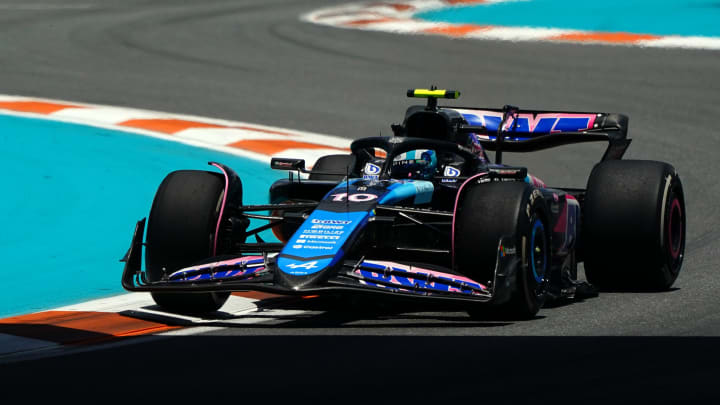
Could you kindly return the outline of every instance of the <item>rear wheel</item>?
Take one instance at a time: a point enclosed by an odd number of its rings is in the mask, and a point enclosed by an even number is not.
[[[604,161],[594,167],[588,182],[584,213],[584,221],[582,238],[586,277],[590,282],[605,290],[631,289],[636,290],[665,290],[671,287],[680,271],[684,254],[685,240],[685,205],[682,184],[674,168],[660,161]]]
[[[455,266],[463,274],[483,284],[493,280],[497,257],[500,237],[514,237],[515,245],[522,261],[517,274],[516,284],[509,302],[496,306],[480,306],[469,311],[472,316],[484,316],[490,311],[514,318],[525,319],[534,317],[544,303],[546,294],[546,280],[549,275],[550,243],[545,204],[539,190],[523,182],[499,182],[487,184],[474,185],[461,196],[455,216],[454,239]]]
[[[157,281],[177,270],[194,264],[212,255],[214,235],[224,191],[224,177],[217,173],[202,171],[176,171],[171,173],[163,180],[156,193],[148,220],[146,260],[146,273],[149,281]],[[170,311],[182,313],[202,313],[215,311],[221,307],[229,297],[229,293],[167,293],[153,292],[152,297],[158,305]]]

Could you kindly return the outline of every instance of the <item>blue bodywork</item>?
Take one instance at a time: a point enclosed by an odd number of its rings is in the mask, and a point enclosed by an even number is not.
[[[378,204],[396,204],[403,201],[411,201],[413,205],[427,204],[431,202],[434,189],[433,183],[428,181],[402,180],[388,180],[380,181],[352,179],[347,182],[340,183],[327,194],[316,210],[313,211],[288,241],[278,256],[277,265],[282,272],[295,276],[307,276],[321,271],[326,268],[333,266],[344,258],[346,251],[374,214],[374,207]]]

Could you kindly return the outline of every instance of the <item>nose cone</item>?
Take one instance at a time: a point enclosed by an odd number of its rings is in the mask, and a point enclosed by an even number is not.
[[[275,283],[291,290],[301,291],[305,289],[309,289],[321,285],[330,275],[334,273],[336,261],[331,264],[328,260],[322,267],[318,266],[317,270],[313,268],[314,272],[305,274],[306,273],[298,272],[292,274],[282,270],[275,272]],[[278,258],[278,268],[282,266],[287,269],[287,258]],[[299,264],[307,264],[311,267],[317,265],[315,260]]]
[[[277,282],[291,289],[307,288],[318,283],[326,278],[325,274],[344,258],[347,249],[364,225],[371,214],[367,211],[343,212],[336,212],[317,208],[304,222],[293,235],[277,257]]]

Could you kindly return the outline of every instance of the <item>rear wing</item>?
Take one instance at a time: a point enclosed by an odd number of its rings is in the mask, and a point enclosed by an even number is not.
[[[607,141],[609,145],[602,160],[621,159],[631,141],[627,136],[628,123],[629,119],[626,115],[613,113],[577,112],[567,112],[532,110],[523,110],[509,114],[507,109],[453,107],[440,107],[444,110],[453,110],[461,115],[469,125],[458,127],[459,132],[475,133],[484,148],[492,151],[531,152],[568,144],[599,141]],[[498,128],[503,122],[505,117],[500,143],[497,139]]]

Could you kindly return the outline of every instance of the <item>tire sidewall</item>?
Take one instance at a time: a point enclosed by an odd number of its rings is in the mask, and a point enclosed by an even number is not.
[[[157,281],[184,266],[191,266],[212,256],[212,244],[220,209],[225,191],[223,178],[218,173],[202,171],[184,170],[170,173],[162,182],[154,198],[148,222],[146,260],[146,274],[150,282]],[[167,310],[182,313],[202,313],[216,310],[228,299],[230,292],[180,293],[152,292],[152,296],[156,303]],[[201,188],[183,191],[191,182]]]
[[[164,276],[158,263],[164,263],[168,262],[167,275],[183,266],[189,266],[199,260],[203,260],[211,255],[212,241],[214,234],[214,225],[217,221],[224,191],[217,173],[187,170],[172,172],[164,179],[155,195],[148,220],[146,258],[146,267],[150,281],[158,281]],[[190,228],[193,235],[188,235],[188,221],[197,221],[197,212],[180,211],[174,201],[178,196],[174,189],[181,188],[191,176],[196,177],[206,177],[208,181],[215,181],[218,185],[209,187],[210,193],[218,194],[214,197],[208,195],[202,208],[208,219],[199,223],[195,222]],[[186,245],[185,241],[188,236],[197,239],[189,246],[191,252],[188,256],[188,249],[178,248],[183,250],[177,256],[169,252],[176,248],[168,245],[165,241],[174,240],[181,242],[177,246]],[[181,261],[168,259],[179,256],[186,256]],[[173,223],[178,224],[171,229],[167,225]],[[159,258],[155,259],[156,253]]]
[[[550,268],[551,243],[547,217],[547,211],[544,199],[539,189],[528,187],[525,194],[525,202],[517,220],[516,242],[521,259],[521,262],[517,271],[517,289],[510,305],[516,306],[519,313],[524,313],[529,317],[534,316],[543,305],[545,301]],[[538,255],[533,252],[533,241],[537,242],[540,237],[544,244],[542,266],[542,270],[533,264],[533,259],[538,259]]]

